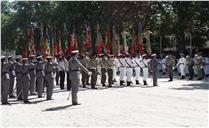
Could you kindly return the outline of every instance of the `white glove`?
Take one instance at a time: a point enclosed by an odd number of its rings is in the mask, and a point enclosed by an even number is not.
[[[91,73],[89,70],[88,75],[92,75],[92,71]]]

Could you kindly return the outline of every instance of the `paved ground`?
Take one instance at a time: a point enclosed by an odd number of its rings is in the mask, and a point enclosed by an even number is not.
[[[145,88],[137,86],[127,87],[120,87],[115,83],[115,87],[106,89],[101,87],[97,90],[85,89],[80,88],[79,97],[79,101],[83,104],[76,106],[71,106],[71,100],[67,101],[68,92],[59,90],[58,86],[55,88],[53,98],[55,100],[47,101],[43,98],[39,99],[35,96],[30,96],[29,98],[34,104],[24,104],[21,102],[15,101],[14,99],[10,100],[12,104],[11,106],[2,106],[2,127],[8,127],[13,126],[17,127],[30,126],[38,127],[51,126],[142,126],[159,126],[194,127],[199,126],[204,127],[208,127],[208,100],[209,80],[199,81],[178,80],[168,83],[166,78],[161,78],[159,81],[159,87],[152,87],[151,85]],[[149,79],[147,83],[151,84],[151,79]]]

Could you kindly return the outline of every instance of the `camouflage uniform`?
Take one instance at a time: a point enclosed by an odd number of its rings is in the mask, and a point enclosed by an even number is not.
[[[173,69],[175,65],[175,61],[172,56],[168,56],[166,59],[166,65],[169,78],[170,78],[169,81],[173,81]]]

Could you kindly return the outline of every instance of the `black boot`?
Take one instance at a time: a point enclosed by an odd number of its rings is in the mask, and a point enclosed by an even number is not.
[[[106,86],[103,82],[102,85],[102,87],[105,87]]]
[[[144,85],[148,85],[146,81],[142,81],[144,82]]]
[[[124,81],[120,81],[120,86],[123,86]]]
[[[138,79],[137,81],[136,79],[136,85],[140,84],[139,83]]]
[[[83,84],[83,88],[86,88],[86,86],[87,85]]]
[[[127,86],[130,86],[131,82],[127,82]]]

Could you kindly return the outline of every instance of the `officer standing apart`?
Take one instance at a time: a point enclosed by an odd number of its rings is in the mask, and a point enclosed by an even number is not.
[[[52,57],[51,56],[47,56],[46,58],[47,60],[47,62],[45,66],[46,77],[45,75],[46,85],[47,99],[47,100],[51,100],[52,98],[53,91],[54,85],[54,83],[55,75],[53,71],[55,70],[55,66],[57,65],[57,62],[52,61]]]
[[[173,72],[175,64],[175,61],[173,57],[171,56],[173,55],[169,55],[167,56],[166,57],[166,66],[169,78],[171,78],[168,80],[170,81],[168,82],[173,81]]]
[[[181,77],[181,79],[185,79],[185,76],[186,72],[185,74],[186,64],[186,60],[184,56],[185,55],[181,53],[180,55],[181,57],[178,62],[176,66],[177,68],[178,66],[180,71]]]
[[[9,73],[9,66],[12,66],[10,65],[12,64],[7,62],[7,58],[5,56],[1,56],[1,99],[2,105],[10,105],[10,103],[8,101],[9,85],[10,80]]]
[[[189,80],[192,80],[193,78],[193,71],[194,61],[188,54],[186,57],[186,62],[188,66],[189,78]]]
[[[45,69],[44,65],[45,61],[44,63],[43,59],[41,55],[37,57],[37,62],[38,60],[36,68],[36,75],[37,73],[36,77],[37,81],[37,86],[38,98],[42,98],[43,89],[44,83],[44,79],[45,75],[44,71]]]
[[[150,67],[152,72],[153,78],[153,86],[158,86],[157,82],[158,68],[157,69],[158,64],[162,64],[157,60],[156,55],[157,54],[152,54],[152,59],[150,61]]]
[[[91,75],[91,71],[90,73],[80,62],[77,58],[78,58],[78,50],[75,50],[71,52],[72,57],[71,58],[69,61],[69,67],[70,75],[70,79],[72,83],[71,82],[72,86],[72,92],[71,90],[72,98],[72,104],[75,105],[79,105],[77,98],[78,89],[79,85],[80,77],[80,70],[84,70],[87,74],[88,72],[88,75]]]
[[[10,79],[9,90],[9,97],[11,98],[15,98],[14,93],[13,95],[14,85],[16,75],[15,72],[15,68],[13,58],[14,57],[10,56],[8,58],[8,62],[11,64],[9,68],[9,75]]]
[[[17,93],[16,91],[17,95],[17,100],[23,100],[22,93],[23,88],[22,79],[22,65],[21,60],[22,62],[22,57],[23,56],[19,55],[16,57],[16,61],[17,63],[15,65],[16,81],[16,87]]]
[[[142,65],[143,77],[143,81],[144,85],[148,85],[147,83],[148,73],[149,73],[148,70],[149,72],[148,64],[150,61],[150,59],[149,59],[147,54],[144,54],[142,57],[141,63]]]

